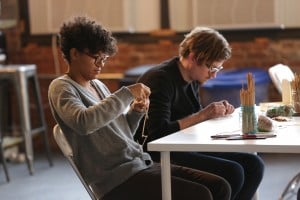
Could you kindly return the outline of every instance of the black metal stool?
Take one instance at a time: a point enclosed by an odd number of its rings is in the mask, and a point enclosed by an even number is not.
[[[20,121],[20,125],[22,134],[24,141],[26,161],[28,166],[29,172],[32,175],[34,171],[33,162],[33,156],[32,135],[39,133],[43,133],[45,147],[48,159],[50,166],[53,166],[47,131],[47,127],[43,110],[38,79],[37,80],[36,65],[0,65],[0,81],[10,81],[14,86],[16,92],[17,102],[19,107]],[[35,99],[41,125],[38,127],[33,129],[31,126],[29,95],[30,88],[29,87],[29,83],[32,83],[33,87],[33,95]],[[0,97],[1,99],[3,95],[2,94]],[[1,114],[5,113],[0,113]]]

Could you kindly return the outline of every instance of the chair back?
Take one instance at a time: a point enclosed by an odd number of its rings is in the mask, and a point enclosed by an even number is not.
[[[72,167],[76,174],[79,178],[81,182],[82,183],[89,194],[92,200],[96,200],[98,199],[96,194],[90,186],[85,180],[80,172],[73,159],[73,153],[72,149],[69,144],[64,134],[58,125],[55,125],[53,129],[54,138],[56,142],[61,150],[63,154],[68,160],[68,161]]]
[[[268,71],[271,79],[276,88],[281,95],[282,93],[282,81],[285,79],[289,81],[292,81],[294,78],[294,74],[291,69],[287,66],[282,64],[277,64],[271,67],[270,67]]]

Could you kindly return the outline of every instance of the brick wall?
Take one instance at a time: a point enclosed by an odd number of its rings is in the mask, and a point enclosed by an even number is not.
[[[300,39],[293,39],[271,40],[273,39],[263,38],[256,38],[250,41],[234,41],[230,42],[233,53],[231,59],[224,64],[224,67],[228,69],[232,68],[251,67],[251,66],[260,67],[266,69],[274,64],[281,63],[290,66],[296,73],[300,73]],[[102,72],[105,73],[122,73],[128,69],[139,65],[157,63],[169,58],[178,54],[178,42],[172,42],[172,40],[165,39],[150,43],[148,42],[144,44],[124,42],[122,41],[118,42],[119,51],[117,55],[109,59]],[[56,75],[53,53],[51,46],[39,45],[32,43],[27,44],[26,46],[11,50],[10,48],[15,48],[20,43],[8,37],[9,63],[35,63],[38,67],[38,73],[44,75]],[[65,72],[67,68],[60,54],[58,57],[60,65],[59,71],[61,73]]]
[[[278,63],[282,63],[290,66],[295,72],[300,73],[300,38],[287,38],[276,40],[266,37],[257,37],[253,39],[244,41],[229,41],[233,52],[232,58],[224,64],[225,68],[259,67],[267,70],[271,66]],[[52,145],[54,144],[51,133],[55,123],[51,115],[47,98],[47,92],[49,84],[53,78],[65,72],[67,68],[61,56],[58,57],[59,69],[55,69],[53,51],[50,45],[39,45],[34,43],[30,43],[20,48],[19,33],[13,32],[7,32],[7,41],[9,57],[9,63],[18,63],[31,64],[33,63],[37,65],[41,89],[42,97]],[[158,63],[173,56],[177,55],[179,42],[174,41],[170,38],[157,39],[152,42],[138,43],[125,41],[121,37],[118,44],[119,50],[118,54],[109,60],[101,73],[122,73],[128,69],[140,65]],[[273,85],[269,86],[269,101],[281,101],[280,97]],[[103,80],[113,92],[118,88],[118,80]]]

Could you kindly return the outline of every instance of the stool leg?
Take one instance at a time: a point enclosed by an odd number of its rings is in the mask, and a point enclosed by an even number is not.
[[[6,97],[7,96],[3,95],[7,93],[2,91],[7,91],[5,87],[2,87],[1,82],[0,84],[0,113],[1,111],[0,116],[0,154],[3,167],[7,182],[11,181],[10,180],[9,174],[7,168],[6,160],[4,156],[3,143],[3,137],[4,132],[2,131],[4,127],[2,122],[4,122],[3,116],[6,110],[3,108],[7,108],[7,106],[4,106],[3,101],[7,100],[5,99],[5,100],[1,98],[6,98]]]
[[[1,128],[4,134],[5,133],[10,132],[12,128],[12,122],[11,109],[6,105],[9,105],[8,102],[11,101],[11,97],[9,89],[11,85],[9,81],[5,80],[4,81],[0,81],[0,109],[1,113],[0,114],[2,118],[1,118],[0,122]]]
[[[25,147],[25,154],[28,167],[30,175],[33,175],[34,170],[33,165],[33,156],[32,137],[31,132],[30,115],[29,104],[28,87],[27,78],[24,73],[20,72],[19,71],[18,76],[15,80],[16,82],[15,87],[16,85],[16,91],[19,103],[20,117],[21,127],[24,139]]]
[[[51,156],[51,151],[48,138],[47,126],[46,124],[45,117],[43,109],[42,100],[41,98],[39,85],[38,80],[36,75],[34,75],[33,79],[32,79],[35,92],[34,91],[35,100],[36,98],[38,112],[41,120],[41,124],[44,129],[43,134],[45,148],[47,155],[48,161],[50,166],[53,166],[52,155]]]
[[[2,146],[2,137],[0,140],[1,140],[0,143],[1,147],[0,145],[0,154],[3,167],[7,182],[10,182],[10,179],[7,167],[6,161],[4,157],[3,147]],[[1,132],[0,134],[1,136]]]

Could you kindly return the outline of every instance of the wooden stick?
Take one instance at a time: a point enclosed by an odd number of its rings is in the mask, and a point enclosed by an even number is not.
[[[255,103],[255,86],[254,79],[252,73],[248,73],[247,76],[247,89],[242,88],[240,91],[240,99],[241,105],[245,105],[249,106],[250,105],[254,105]]]

